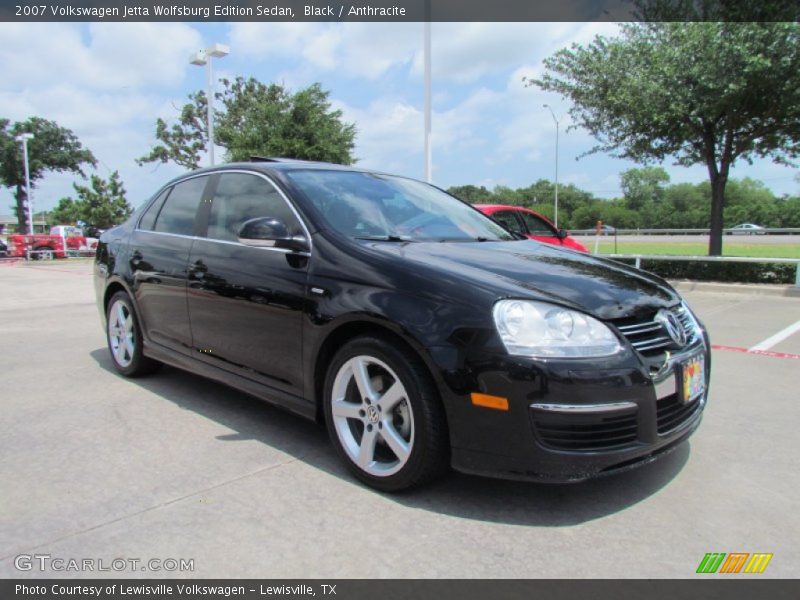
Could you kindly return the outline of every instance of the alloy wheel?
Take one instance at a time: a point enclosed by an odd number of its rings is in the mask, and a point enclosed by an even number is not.
[[[362,470],[375,477],[387,477],[400,471],[408,461],[414,445],[414,417],[405,387],[396,374],[387,364],[375,357],[360,355],[347,360],[340,368],[333,383],[331,398],[331,413],[336,434],[350,460]]]
[[[109,311],[108,328],[108,333],[110,346],[112,355],[116,363],[123,368],[129,366],[133,360],[135,348],[134,324],[133,317],[130,309],[125,302],[121,300],[116,300]]]

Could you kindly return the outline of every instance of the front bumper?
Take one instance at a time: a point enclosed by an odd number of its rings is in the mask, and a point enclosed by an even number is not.
[[[444,396],[451,433],[452,465],[459,471],[507,478],[559,482],[577,481],[646,464],[673,450],[698,428],[707,401],[710,366],[709,344],[705,336],[693,345],[668,356],[657,365],[631,350],[616,359],[574,362],[539,361],[507,356],[486,356],[465,361],[459,373],[450,373]],[[679,380],[681,364],[700,354],[704,356],[706,389],[703,395],[683,403]],[[508,398],[508,411],[493,410],[472,405],[468,390]]]

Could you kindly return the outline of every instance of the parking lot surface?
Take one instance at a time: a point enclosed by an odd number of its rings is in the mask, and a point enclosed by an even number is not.
[[[654,464],[630,472],[578,484],[554,485],[511,482],[454,474],[413,494],[383,495],[354,482],[336,458],[323,428],[215,383],[169,367],[148,378],[128,381],[113,372],[93,296],[90,260],[0,265],[0,364],[3,414],[0,423],[0,577],[84,576],[211,577],[502,577],[692,577],[706,552],[763,552],[775,554],[761,577],[797,577],[800,573],[800,514],[797,510],[800,388],[800,332],[790,330],[800,319],[800,298],[692,291],[686,297],[709,328],[713,344],[726,347],[714,351],[710,398],[701,427],[689,443]],[[114,559],[193,559],[194,571],[47,572],[16,569],[14,558],[23,554],[110,562]],[[771,339],[765,354],[746,353]]]

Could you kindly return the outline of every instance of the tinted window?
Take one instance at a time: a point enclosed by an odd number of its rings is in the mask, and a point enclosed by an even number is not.
[[[406,178],[362,172],[325,170],[292,170],[286,174],[316,208],[324,219],[328,227],[345,235],[357,238],[378,239],[396,238],[412,241],[464,241],[509,240],[516,239],[488,217],[446,193],[432,186]]]
[[[496,212],[491,215],[492,218],[500,223],[509,230],[519,233],[524,233],[523,229],[514,212],[510,211],[499,211],[501,212]]]
[[[267,217],[277,217],[287,224],[290,234],[295,235],[303,232],[301,225],[287,203],[271,183],[259,176],[235,173],[221,175],[213,200],[210,212],[207,237],[215,239],[237,241],[239,229],[244,222],[254,218]]]
[[[139,229],[151,231],[153,228],[160,209],[171,188],[167,188],[148,208],[141,219],[139,225]]]
[[[532,214],[525,212],[521,212],[520,214],[528,229],[530,234],[540,236],[547,236],[551,237],[556,236],[552,226],[542,219]]]
[[[208,177],[196,177],[180,183],[174,186],[156,220],[155,231],[186,235],[193,235],[195,218],[204,188],[207,182]]]

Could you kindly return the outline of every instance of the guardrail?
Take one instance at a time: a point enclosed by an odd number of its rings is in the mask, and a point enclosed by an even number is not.
[[[26,261],[37,260],[54,260],[57,256],[56,251],[48,249],[42,250],[26,250],[24,258]],[[63,253],[65,258],[78,258],[95,257],[95,250],[78,250],[70,249]]]
[[[614,231],[603,231],[600,235],[605,237],[617,235],[706,235],[710,234],[710,229],[676,228],[664,229],[643,228],[639,229],[617,229]],[[728,228],[723,230],[723,234],[740,235],[787,235],[800,234],[800,228],[766,228],[762,230],[753,231],[741,230],[736,230]],[[570,230],[570,235],[596,235],[596,228],[589,229],[576,229]]]
[[[630,254],[602,254],[601,256],[605,258],[634,260],[636,269],[641,269],[641,260],[666,261],[720,262],[743,263],[780,264],[796,264],[795,286],[800,288],[800,259],[794,258],[741,257],[713,256],[686,256],[664,255]]]

